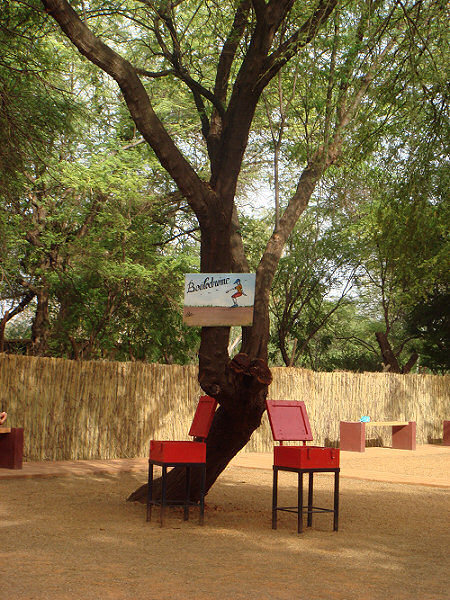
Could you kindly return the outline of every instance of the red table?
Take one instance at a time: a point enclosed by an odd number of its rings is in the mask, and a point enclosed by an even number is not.
[[[148,483],[147,502],[147,521],[151,520],[152,506],[156,504],[160,506],[160,523],[163,527],[166,504],[170,504],[166,496],[168,467],[184,467],[186,480],[184,507],[184,521],[189,519],[189,506],[198,504],[200,508],[199,518],[200,524],[203,524],[204,516],[204,504],[206,469],[206,441],[218,402],[214,398],[207,396],[201,396],[199,401],[189,433],[197,441],[165,441],[151,440],[150,445]],[[201,472],[201,486],[199,503],[190,500],[191,468],[198,468]],[[162,466],[161,499],[156,501],[153,497],[153,469],[154,465]]]
[[[303,513],[305,508],[307,513],[307,527],[312,526],[312,513],[324,513],[329,512],[334,514],[333,530],[338,531],[339,501],[339,462],[340,456],[339,449],[316,446],[307,446],[305,441],[312,441],[311,429],[304,401],[289,401],[267,400],[267,409],[274,440],[280,442],[280,446],[274,447],[273,484],[272,497],[272,528],[277,529],[277,517],[278,511],[290,512],[297,514],[297,531],[301,534],[303,527]],[[334,502],[333,509],[313,506],[314,483],[314,473],[334,473]],[[279,471],[296,472],[298,476],[297,506],[278,506],[278,475]],[[307,506],[303,505],[303,474],[308,474],[309,483]],[[283,446],[283,441],[303,441],[303,446]]]

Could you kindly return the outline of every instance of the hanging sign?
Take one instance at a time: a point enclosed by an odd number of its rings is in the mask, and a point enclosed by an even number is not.
[[[248,273],[200,273],[192,274],[185,274],[185,286],[183,320],[187,325],[198,326],[231,326],[235,325],[244,326],[252,325],[253,319],[253,311],[256,275]]]

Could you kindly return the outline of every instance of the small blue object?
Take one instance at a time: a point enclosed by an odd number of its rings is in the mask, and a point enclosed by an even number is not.
[[[360,422],[361,422],[365,423],[370,422],[370,416],[363,416],[360,418]]]

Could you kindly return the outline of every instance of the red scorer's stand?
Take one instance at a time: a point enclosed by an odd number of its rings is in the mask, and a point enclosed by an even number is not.
[[[339,462],[340,454],[339,449],[315,446],[307,446],[305,442],[313,440],[310,425],[304,401],[295,401],[266,400],[267,410],[274,440],[280,442],[280,446],[274,446],[272,510],[272,528],[277,529],[277,515],[278,511],[297,513],[297,529],[300,534],[303,529],[303,510],[307,510],[307,527],[312,526],[312,513],[319,513],[330,512],[334,514],[333,530],[338,531],[339,501]],[[314,473],[327,472],[334,473],[334,505],[332,509],[313,506],[314,482]],[[278,506],[278,471],[290,471],[298,474],[298,491],[296,507],[286,507]],[[307,506],[303,506],[303,476],[306,472],[309,476],[308,501]],[[283,441],[303,441],[303,446],[283,446]]]
[[[0,468],[17,469],[22,469],[23,463],[24,431],[23,428],[18,428],[0,427]]]
[[[204,516],[204,504],[206,469],[206,441],[212,422],[218,401],[208,396],[201,396],[199,401],[189,433],[197,441],[161,441],[151,440],[150,445],[147,504],[147,521],[151,521],[151,511],[154,504],[160,505],[160,522],[163,527],[165,506],[171,503],[166,497],[167,483],[167,468],[181,466],[185,468],[186,480],[184,507],[184,521],[189,519],[189,506],[198,504],[190,499],[191,468],[197,468],[201,469],[201,484],[199,505],[200,509],[200,524],[203,524]],[[154,465],[162,466],[161,501],[153,500],[153,469]]]

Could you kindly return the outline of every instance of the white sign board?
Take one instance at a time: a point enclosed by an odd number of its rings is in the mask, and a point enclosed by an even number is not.
[[[247,326],[252,325],[256,275],[248,273],[196,273],[185,274],[185,286],[183,320],[187,325],[200,326],[223,326],[240,325]]]

